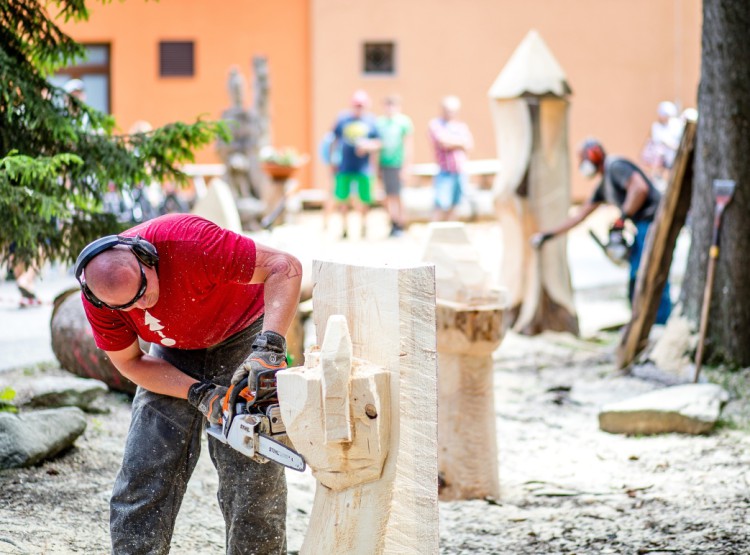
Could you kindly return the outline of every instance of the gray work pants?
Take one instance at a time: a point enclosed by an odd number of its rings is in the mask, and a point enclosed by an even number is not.
[[[110,506],[110,527],[113,553],[117,555],[154,554],[168,554],[176,518],[188,483],[199,456],[202,436],[207,421],[201,413],[184,400],[153,393],[139,387],[133,401],[132,419],[126,443],[122,466],[115,480]],[[219,477],[218,501],[226,524],[227,554],[286,555],[286,481],[283,467],[273,463],[259,464],[210,436],[208,442],[210,455]],[[150,354],[168,361],[184,372],[198,379],[208,378],[227,387],[234,371],[249,355],[253,338],[261,330],[262,320],[216,346],[199,350],[178,350],[152,344]]]

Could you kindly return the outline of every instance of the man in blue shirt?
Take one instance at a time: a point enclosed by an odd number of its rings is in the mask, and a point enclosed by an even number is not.
[[[332,155],[331,167],[335,176],[334,198],[342,214],[343,224],[343,238],[347,237],[347,217],[350,206],[349,201],[352,190],[356,186],[358,200],[356,206],[362,217],[362,238],[366,236],[366,216],[373,201],[373,174],[370,154],[378,151],[382,146],[374,117],[365,111],[370,102],[366,91],[359,90],[354,93],[351,103],[351,110],[340,117],[333,128],[334,140],[331,145],[331,152],[340,147],[341,157],[338,165]]]

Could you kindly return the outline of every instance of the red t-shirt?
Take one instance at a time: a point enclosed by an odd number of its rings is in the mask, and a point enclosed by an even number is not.
[[[244,329],[264,313],[263,285],[249,285],[254,273],[256,260],[256,246],[253,240],[224,229],[200,217],[183,214],[171,214],[151,220],[123,232],[124,237],[138,235],[154,245],[160,258],[157,268],[159,282],[159,296],[157,304],[147,310],[135,309],[125,312],[95,307],[82,296],[86,314],[91,325],[96,345],[106,351],[117,351],[129,347],[138,336],[147,341],[178,349],[200,349],[215,345]]]

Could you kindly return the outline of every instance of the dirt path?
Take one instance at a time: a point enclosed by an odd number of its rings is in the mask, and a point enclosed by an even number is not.
[[[601,343],[577,341],[567,336],[546,335],[536,340],[510,335],[496,354],[495,383],[502,495],[500,500],[440,503],[441,554],[643,554],[647,553],[728,554],[750,553],[750,435],[726,425],[710,436],[621,437],[598,431],[597,414],[599,405],[652,389],[658,385],[617,374],[611,361],[613,335]],[[0,472],[0,554],[108,553],[108,496],[121,455],[129,419],[129,403],[123,395],[109,394],[106,400],[111,412],[88,416],[89,428],[66,455],[33,468]],[[223,553],[224,529],[215,499],[216,478],[207,456],[203,456],[189,487],[175,531],[172,554]],[[310,474],[289,472],[288,536],[290,553],[299,551],[313,498],[314,482]],[[29,372],[16,371],[19,379],[30,379]]]

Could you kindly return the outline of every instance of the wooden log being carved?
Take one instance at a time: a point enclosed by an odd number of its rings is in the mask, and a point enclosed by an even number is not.
[[[438,382],[438,461],[440,480],[439,496],[441,500],[499,498],[498,455],[495,422],[492,354],[503,338],[504,291],[493,286],[489,274],[481,266],[479,252],[471,245],[463,223],[431,224],[423,259],[435,263],[437,280],[437,337],[439,373]]]
[[[320,350],[307,353],[305,368],[292,368],[278,373],[278,388],[282,417],[296,449],[304,456],[318,481],[310,523],[301,554],[433,554],[438,552],[437,447],[437,370],[434,267],[426,265],[401,268],[374,268],[313,261],[313,311]]]
[[[305,366],[290,369],[278,374],[278,388],[283,419],[290,439],[297,450],[302,453],[318,481],[335,492],[380,478],[387,453],[390,427],[390,407],[389,372],[383,368],[353,357],[351,340],[346,320],[343,316],[335,315],[329,318],[324,342],[321,349],[307,353]]]

